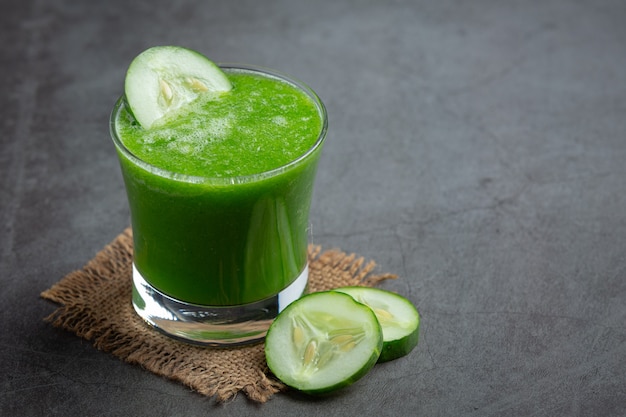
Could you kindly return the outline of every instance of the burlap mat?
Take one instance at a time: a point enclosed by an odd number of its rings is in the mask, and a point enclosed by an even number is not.
[[[129,227],[102,250],[80,270],[71,273],[40,295],[44,298],[62,305],[46,319],[55,326],[68,330],[93,343],[96,348],[110,353],[129,363],[139,365],[154,373],[179,382],[204,395],[214,397],[219,402],[229,400],[242,390],[253,402],[266,402],[273,394],[285,390],[285,386],[271,375],[265,360],[263,343],[235,348],[209,348],[190,345],[172,340],[149,328],[135,313],[131,303],[132,253],[132,233]],[[396,276],[390,274],[372,275],[375,262],[336,250],[321,251],[321,247],[310,245],[309,250],[310,271],[309,280],[309,293],[349,285],[373,286],[382,281]]]

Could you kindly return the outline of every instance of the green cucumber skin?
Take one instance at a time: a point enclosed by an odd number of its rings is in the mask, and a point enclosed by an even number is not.
[[[417,346],[419,338],[419,325],[417,331],[402,338],[393,341],[385,342],[377,363],[382,363],[397,359],[403,356],[405,356]]]

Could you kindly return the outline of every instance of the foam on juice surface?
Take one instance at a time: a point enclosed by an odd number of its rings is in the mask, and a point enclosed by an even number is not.
[[[298,158],[314,145],[321,130],[321,120],[316,106],[307,95],[290,84],[276,79],[240,71],[227,73],[234,88],[228,93],[207,94],[183,110],[173,114],[150,130],[143,130],[127,111],[120,111],[116,123],[118,134],[125,146],[134,154],[150,164],[172,172],[195,176],[212,177],[244,176],[267,171],[284,165]]]

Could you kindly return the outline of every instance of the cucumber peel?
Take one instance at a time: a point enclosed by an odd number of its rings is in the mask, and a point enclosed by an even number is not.
[[[324,291],[306,295],[291,304],[280,313],[269,328],[265,343],[265,353],[268,367],[277,378],[290,387],[309,394],[322,394],[350,385],[362,377],[376,364],[383,346],[382,329],[373,311],[368,307],[356,301],[349,295],[333,291]]]
[[[125,94],[128,105],[135,118],[144,129],[148,129],[157,124],[166,116],[175,112],[196,99],[201,94],[226,92],[231,90],[232,86],[228,78],[217,65],[198,52],[186,48],[175,46],[156,46],[146,50],[137,56],[131,63],[127,71],[125,81]]]
[[[339,288],[333,290],[352,296],[355,300],[368,306],[373,310],[381,326],[383,334],[383,349],[378,360],[379,363],[389,361],[406,355],[418,344],[419,334],[419,313],[412,303],[407,299],[396,293],[376,288],[352,286]]]

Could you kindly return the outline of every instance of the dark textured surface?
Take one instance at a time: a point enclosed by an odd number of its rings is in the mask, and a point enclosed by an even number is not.
[[[161,1],[6,1],[0,3],[0,306],[0,416],[14,416],[391,415],[448,416],[626,416],[626,23],[626,4],[622,1],[316,1]],[[401,278],[384,286],[410,297],[422,313],[421,342],[410,356],[377,367],[359,383],[326,399],[311,399],[294,394],[280,394],[263,406],[253,405],[242,395],[222,406],[183,387],[126,364],[41,321],[55,306],[38,298],[40,292],[89,259],[128,225],[128,211],[116,157],[108,133],[107,117],[122,88],[125,69],[137,52],[156,44],[179,44],[200,50],[216,61],[244,62],[278,68],[308,82],[326,102],[330,119],[329,136],[320,167],[311,217],[313,242],[378,260],[380,272],[396,272]]]

